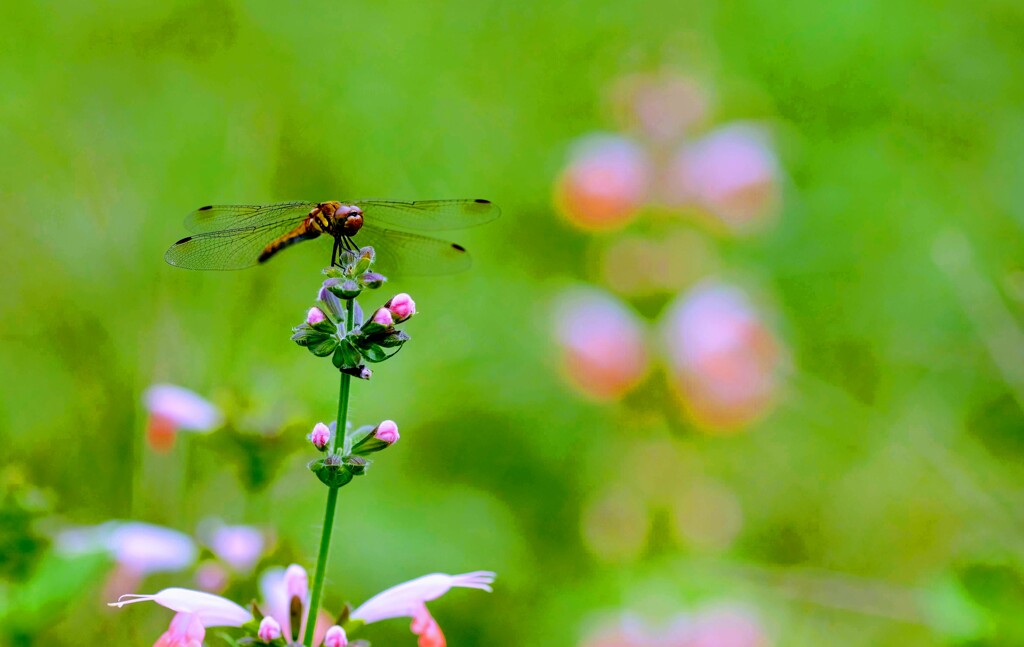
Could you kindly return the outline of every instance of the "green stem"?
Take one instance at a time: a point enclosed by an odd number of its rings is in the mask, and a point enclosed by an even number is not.
[[[338,493],[338,487],[330,487],[326,504],[321,539],[307,619],[303,643],[306,647],[311,647],[319,608],[328,560]],[[347,429],[347,422],[351,376],[346,373],[341,373],[336,429],[330,443],[330,454],[334,454],[338,445],[338,438],[342,439],[342,449],[344,449],[344,440]],[[353,328],[354,311],[353,300],[346,300],[347,318],[346,332]]]

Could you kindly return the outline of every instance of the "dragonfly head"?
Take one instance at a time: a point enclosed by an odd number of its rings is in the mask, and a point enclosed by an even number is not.
[[[359,207],[352,205],[340,205],[335,212],[334,216],[336,225],[342,235],[347,236],[351,236],[358,232],[363,224],[363,212]]]

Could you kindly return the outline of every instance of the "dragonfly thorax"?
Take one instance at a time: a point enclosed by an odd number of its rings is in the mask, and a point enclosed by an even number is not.
[[[317,232],[331,235],[335,237],[350,237],[357,233],[363,224],[363,212],[359,207],[352,205],[345,205],[336,201],[331,201],[318,204],[310,213],[308,217],[308,225]]]

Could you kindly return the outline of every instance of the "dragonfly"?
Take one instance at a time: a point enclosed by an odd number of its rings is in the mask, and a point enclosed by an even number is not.
[[[486,223],[499,217],[501,210],[487,199],[457,199],[452,200],[391,201],[375,200],[312,202],[297,201],[258,205],[214,205],[201,207],[186,216],[185,226],[192,234],[174,243],[165,254],[165,260],[172,266],[198,270],[236,270],[264,263],[285,249],[297,243],[323,237],[332,241],[332,266],[344,250],[356,251],[362,246],[374,247],[377,267],[383,272],[399,274],[444,274],[466,270],[472,262],[464,247],[420,233],[464,228]]]

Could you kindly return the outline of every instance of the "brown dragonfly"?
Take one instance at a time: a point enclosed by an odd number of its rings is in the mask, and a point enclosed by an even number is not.
[[[264,263],[282,250],[298,242],[324,237],[332,240],[332,265],[343,249],[358,250],[361,245],[375,248],[377,266],[382,272],[401,274],[444,274],[467,269],[472,262],[463,246],[413,232],[429,232],[464,228],[492,221],[500,215],[500,209],[488,200],[461,199],[457,200],[392,201],[364,200],[349,202],[290,202],[260,205],[229,205],[201,207],[186,217],[185,225],[193,234],[178,241],[166,251],[165,260],[172,265],[188,269],[211,270],[235,270]]]

